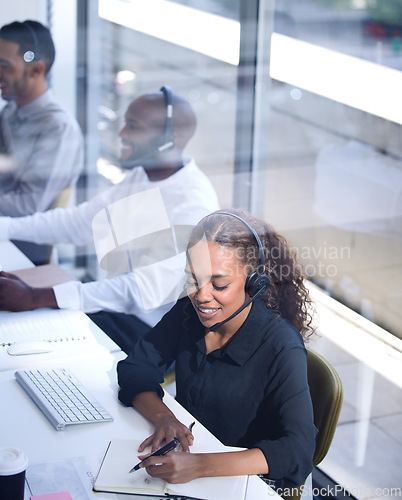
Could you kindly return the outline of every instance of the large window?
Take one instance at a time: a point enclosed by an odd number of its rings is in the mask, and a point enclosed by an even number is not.
[[[168,85],[191,101],[198,116],[198,131],[187,149],[214,184],[222,207],[244,206],[260,214],[289,239],[313,283],[355,311],[402,339],[400,302],[402,290],[402,139],[401,134],[402,112],[399,94],[402,64],[401,20],[402,1],[340,0],[213,1],[101,0],[89,3],[88,60],[88,96],[90,109],[98,111],[88,117],[90,137],[97,137],[96,161],[89,163],[109,182],[117,182],[121,173],[116,168],[120,145],[117,137],[127,105],[136,95]],[[335,363],[345,385],[345,402],[338,431],[331,452],[320,468],[357,497],[379,496],[377,488],[398,488],[399,467],[393,458],[402,452],[402,439],[397,439],[389,448],[389,437],[402,422],[402,396],[400,386],[377,372],[352,350],[321,336],[313,345]],[[392,411],[380,408],[379,393],[392,398]],[[378,456],[387,464],[385,472],[378,463]]]
[[[260,1],[250,2],[223,1],[193,2],[99,0],[97,11],[92,13],[97,36],[88,43],[97,49],[97,72],[90,76],[90,88],[98,100],[97,130],[100,140],[98,171],[113,181],[119,144],[116,138],[127,105],[135,95],[167,85],[190,100],[196,111],[199,123],[197,132],[187,151],[211,179],[218,193],[222,207],[245,206],[263,216],[288,237],[305,266],[307,276],[329,294],[402,339],[400,303],[402,284],[402,165],[401,108],[398,90],[401,86],[401,27],[396,20],[401,19],[401,3],[359,0]],[[401,387],[380,375],[351,351],[322,337],[312,345],[323,353],[334,363],[344,380],[345,402],[339,427],[332,449],[321,467],[324,472],[359,498],[376,495],[377,488],[397,488],[399,469],[389,458],[402,451],[402,440],[388,448],[389,436],[402,414]],[[378,390],[392,398],[392,413],[379,409]],[[374,449],[388,465],[386,471],[374,471],[378,465]]]
[[[198,164],[210,178],[220,195],[222,206],[232,206],[235,125],[236,119],[236,91],[240,28],[238,20],[238,8],[219,2],[213,12],[193,8],[186,2],[126,2],[119,0],[99,0],[97,18],[99,24],[101,59],[99,63],[99,76],[94,76],[91,83],[99,94],[99,121],[97,125],[100,133],[101,157],[97,165],[105,175],[114,174],[109,165],[114,163],[119,154],[118,132],[123,123],[124,114],[128,105],[134,97],[146,92],[155,91],[164,85],[169,85],[173,91],[182,95],[190,101],[197,115],[198,123],[196,134],[189,144],[186,153],[195,158]],[[227,36],[236,43],[234,47],[224,43]]]
[[[311,279],[346,304],[402,338],[400,303],[402,287],[402,162],[402,107],[398,96],[402,78],[401,22],[402,2],[330,1],[289,2],[277,0],[275,4],[275,31],[272,37],[270,73],[273,79],[270,103],[271,118],[266,137],[269,142],[268,151],[265,215],[277,226],[286,232],[297,248]]]
[[[259,170],[259,184],[254,187],[253,203],[265,217],[291,241],[312,282],[350,308],[391,332],[395,340],[380,329],[374,333],[382,340],[372,347],[374,329],[364,327],[364,320],[353,314],[341,323],[337,320],[345,313],[338,309],[328,316],[321,316],[320,336],[311,346],[320,351],[336,366],[345,386],[345,400],[336,436],[329,454],[320,467],[338,486],[342,485],[358,498],[379,497],[401,494],[400,472],[394,463],[401,452],[402,396],[400,378],[402,325],[400,308],[402,292],[402,109],[399,93],[402,82],[402,1],[328,0],[292,1],[276,0],[272,14],[272,3],[260,2],[264,7],[259,20],[267,26],[274,25],[270,40],[268,97],[258,110],[258,115],[267,115],[268,119],[258,130],[256,152],[262,149],[268,156],[263,171]],[[386,343],[391,347],[386,355],[381,352]]]
[[[100,149],[99,170],[107,176],[114,176],[110,166],[119,155],[118,133],[128,104],[134,95],[168,85],[193,103],[199,121],[198,130],[187,151],[210,177],[219,194],[222,206],[244,205],[260,213],[290,238],[306,268],[308,276],[335,297],[396,335],[402,337],[399,305],[402,287],[401,258],[402,196],[401,133],[402,111],[398,96],[401,80],[401,28],[395,20],[401,19],[401,1],[383,2],[320,0],[304,2],[244,2],[260,6],[258,24],[249,8],[240,9],[240,2],[132,2],[120,0],[99,0],[96,17],[98,39],[91,42],[101,56],[97,62],[98,72],[89,76],[90,88],[98,100]],[[253,148],[253,176],[248,176],[248,148]],[[255,36],[255,47],[243,39],[240,46],[240,26],[243,37]]]

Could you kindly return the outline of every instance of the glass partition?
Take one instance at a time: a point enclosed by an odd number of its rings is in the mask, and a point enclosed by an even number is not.
[[[268,90],[264,102],[260,101],[256,115],[265,118],[256,131],[255,153],[265,152],[267,161],[254,167],[258,184],[254,184],[252,206],[289,239],[312,283],[348,307],[328,305],[324,295],[317,293],[319,335],[310,345],[334,364],[343,381],[345,396],[340,422],[330,452],[320,467],[325,488],[312,491],[319,496],[344,495],[348,491],[357,498],[378,498],[401,495],[400,470],[397,457],[401,455],[402,393],[401,379],[402,325],[401,317],[402,278],[402,108],[399,94],[402,83],[402,2],[398,0],[386,2],[372,0],[275,0],[273,16],[271,3],[261,2],[260,23],[275,24],[267,42],[261,48],[264,52],[269,44],[269,76],[263,87]]]
[[[101,39],[101,54],[99,82],[92,81],[94,86],[98,85],[99,99],[98,129],[100,134],[101,155],[98,161],[98,170],[113,182],[113,175],[120,176],[116,168],[120,145],[117,135],[122,125],[125,112],[133,98],[143,93],[157,90],[164,85],[169,85],[173,91],[187,98],[196,112],[198,123],[196,134],[189,144],[186,153],[195,159],[200,168],[208,175],[219,194],[222,206],[232,206],[237,71],[240,30],[238,5],[234,2],[211,3],[197,2],[151,2],[143,1],[131,2],[100,0],[98,4],[99,28]],[[155,8],[161,9],[155,16]]]
[[[402,338],[400,303],[402,291],[402,139],[401,134],[402,112],[399,95],[402,68],[401,19],[402,1],[356,0],[165,1],[100,0],[89,4],[89,49],[88,98],[92,111],[90,133],[98,147],[94,164],[105,185],[119,181],[122,172],[118,169],[119,143],[118,136],[126,108],[134,96],[168,85],[191,102],[198,117],[198,129],[187,150],[214,184],[222,207],[243,206],[261,215],[290,240],[311,282],[358,314],[343,322],[350,338],[364,331],[362,343],[342,344],[342,336],[322,331],[312,345],[330,360],[341,375],[345,389],[345,401],[337,434],[327,459],[319,466],[337,486],[336,494],[345,494],[344,488],[359,498],[375,497],[400,486],[398,459],[402,450],[400,435],[389,441],[402,422],[402,396],[400,382],[377,364],[387,356],[378,354],[376,367],[369,361],[371,327],[361,327],[359,318],[364,316],[380,327],[379,343],[394,345],[387,335]]]
[[[263,213],[278,229],[286,232],[304,263],[309,278],[342,302],[401,338],[402,332],[400,306],[402,287],[402,135],[401,131],[402,109],[399,93],[402,81],[401,16],[402,2],[319,0],[304,2],[277,0],[275,4],[275,25],[271,40],[270,65],[271,87],[269,109],[270,121],[264,135],[268,153]]]

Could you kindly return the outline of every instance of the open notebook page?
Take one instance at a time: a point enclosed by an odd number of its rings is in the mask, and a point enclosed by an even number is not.
[[[37,309],[32,311],[15,312],[8,312],[0,311],[0,371],[25,368],[29,364],[39,363],[46,360],[89,354],[120,351],[120,349],[110,338],[81,311],[53,309]],[[50,352],[25,356],[13,356],[8,353],[8,346],[16,342],[24,343],[30,341],[45,341],[49,343]]]
[[[178,484],[169,484],[160,479],[150,477],[144,468],[129,474],[129,470],[138,462],[138,446],[142,440],[133,440],[113,439],[109,446],[94,486],[94,491],[104,491],[126,493],[135,493],[145,495],[154,495],[158,496],[166,494],[181,495],[204,500],[221,500],[228,497],[232,500],[243,500],[245,495],[247,483],[247,476],[238,476],[199,478],[188,483]],[[202,445],[197,447],[196,443],[192,448],[192,452],[207,452],[233,450],[233,448],[226,448],[222,446],[217,450],[202,450]]]

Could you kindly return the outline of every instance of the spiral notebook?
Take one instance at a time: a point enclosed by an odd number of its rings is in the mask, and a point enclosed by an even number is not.
[[[53,309],[38,309],[33,311],[13,312],[0,312],[0,370],[14,369],[35,362],[43,360],[103,351],[115,352],[121,349],[108,337],[81,311]],[[51,349],[49,353],[18,356],[12,356],[8,354],[7,350],[10,345],[16,342],[24,342],[34,340],[49,342]]]

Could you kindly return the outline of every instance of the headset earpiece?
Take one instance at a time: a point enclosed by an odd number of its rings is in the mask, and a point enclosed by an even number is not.
[[[245,286],[245,291],[250,297],[254,297],[258,292],[258,295],[263,295],[268,289],[270,285],[270,281],[268,276],[264,272],[265,267],[264,262],[264,253],[262,244],[260,238],[256,232],[244,219],[237,215],[229,212],[220,212],[218,213],[230,216],[238,219],[248,227],[250,231],[253,235],[258,247],[259,259],[257,270],[249,274],[246,279]]]
[[[163,86],[160,90],[164,95],[166,107],[166,121],[164,135],[164,141],[162,145],[158,149],[161,153],[169,150],[173,148],[175,144],[175,140],[173,134],[173,97],[171,89],[169,86]]]
[[[245,286],[245,290],[247,294],[251,297],[255,296],[259,291],[265,288],[265,291],[269,289],[270,283],[269,277],[266,274],[262,273],[258,270],[248,275],[246,279]]]

